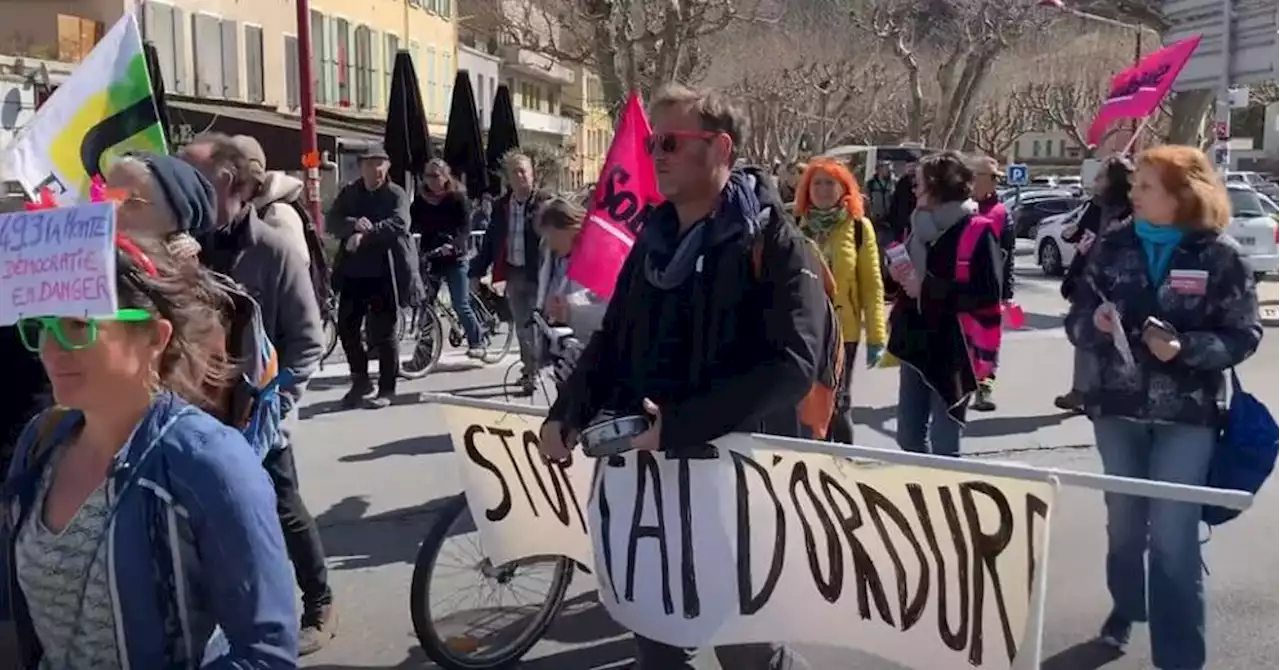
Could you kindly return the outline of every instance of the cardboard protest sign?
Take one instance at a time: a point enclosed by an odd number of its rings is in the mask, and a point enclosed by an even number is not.
[[[117,312],[115,252],[116,214],[114,202],[104,202],[76,207],[38,210],[0,215],[0,325],[12,324],[25,316],[111,317]]]
[[[60,85],[9,145],[0,150],[0,160],[8,177],[19,182],[31,197],[47,186],[52,189],[60,205],[88,201],[92,177],[101,173],[110,158],[132,152],[166,153],[165,132],[157,111],[137,22],[133,14],[127,12],[97,44],[66,81]]]
[[[759,641],[807,642],[861,649],[913,668],[1010,668],[1020,648],[1039,631],[1028,625],[1048,535],[1054,488],[1048,483],[976,475],[941,469],[892,465],[768,448],[748,435],[733,434],[715,442],[717,457],[703,460],[670,460],[661,454],[628,454],[617,468],[578,456],[569,468],[543,464],[536,451],[539,417],[440,404],[451,430],[472,515],[488,555],[495,564],[535,555],[567,555],[596,572],[600,599],[617,622],[641,635],[674,645],[696,647]]]
[[[520,558],[542,555],[567,556],[588,567],[592,565],[592,552],[585,513],[594,463],[588,458],[575,458],[571,466],[544,463],[537,449],[540,419],[532,416],[448,405],[439,405],[450,431],[459,460],[463,486],[473,518],[489,558],[498,565]]]

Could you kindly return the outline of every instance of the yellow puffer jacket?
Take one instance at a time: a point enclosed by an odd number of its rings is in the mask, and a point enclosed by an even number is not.
[[[836,294],[834,305],[840,318],[844,339],[848,342],[860,342],[883,347],[887,340],[885,320],[884,293],[876,235],[872,224],[865,218],[855,220],[848,216],[833,227],[822,247],[835,280]],[[862,246],[857,249],[854,225],[862,226]],[[814,236],[806,222],[802,220],[800,225],[807,235]]]

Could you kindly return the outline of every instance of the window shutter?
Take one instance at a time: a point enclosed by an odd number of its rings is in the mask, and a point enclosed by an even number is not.
[[[220,25],[221,31],[221,43],[222,96],[229,99],[241,99],[241,93],[239,77],[239,37],[240,27],[238,21],[228,20],[223,20]]]

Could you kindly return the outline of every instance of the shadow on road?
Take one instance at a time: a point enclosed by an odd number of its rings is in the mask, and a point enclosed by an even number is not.
[[[977,418],[974,413],[969,414],[970,419],[964,430],[963,436],[967,438],[972,437],[992,437],[1031,433],[1043,428],[1060,424],[1065,420],[1080,415],[1071,411],[1062,411],[1054,414],[1034,416]]]
[[[855,433],[864,426],[892,439],[896,439],[896,431],[888,428],[887,424],[890,420],[896,419],[897,405],[876,408],[855,406],[853,410],[853,418],[855,426]]]
[[[995,437],[1031,433],[1046,427],[1058,425],[1065,421],[1079,415],[1073,412],[1065,411],[1045,415],[1014,417],[986,417],[970,410],[969,420],[962,435],[967,438]],[[897,406],[877,407],[854,407],[855,431],[865,427],[892,439],[896,439],[896,431],[886,426],[890,420],[896,419]]]
[[[391,510],[371,516],[364,516],[369,507],[368,501],[360,496],[348,496],[316,517],[330,568],[336,570],[352,570],[400,563],[413,564],[420,542],[434,522],[441,506],[453,496],[441,497],[417,506]]]
[[[1118,650],[1094,640],[1090,640],[1075,645],[1044,659],[1041,665],[1041,670],[1096,670],[1120,658],[1123,654]]]
[[[418,670],[425,668],[436,668],[427,658],[420,648],[415,646],[408,650],[407,659],[393,666],[374,666],[335,664],[308,664],[304,658],[300,666],[309,670]]]
[[[453,451],[453,445],[449,434],[430,435],[410,437],[374,446],[362,453],[349,454],[342,456],[337,460],[345,463],[374,461],[381,458],[393,456],[413,456],[445,453]]]
[[[1019,329],[1020,331],[1035,330],[1049,330],[1063,327],[1065,318],[1061,315],[1054,315],[1025,311],[1025,320],[1023,328]],[[1019,331],[1007,331],[1005,332],[1017,332]]]
[[[346,411],[367,411],[366,407],[359,407],[349,410],[342,407],[342,400],[337,400],[314,403],[300,408],[298,412],[299,420],[306,420],[318,416]],[[420,403],[421,393],[401,393],[393,396],[391,404],[395,406]]]
[[[349,387],[351,383],[350,377],[345,375],[340,377],[323,377],[311,379],[307,384],[307,389],[315,391],[323,391]]]
[[[506,399],[509,394],[509,389],[505,383],[498,383],[496,384],[486,384],[482,385],[447,389],[440,392],[468,398],[481,399]]]

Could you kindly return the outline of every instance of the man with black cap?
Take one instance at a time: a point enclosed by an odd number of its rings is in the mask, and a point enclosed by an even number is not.
[[[377,353],[379,368],[377,396],[366,401],[368,408],[388,407],[394,397],[399,368],[399,354],[395,328],[399,307],[415,303],[421,282],[408,231],[410,220],[408,195],[402,188],[388,179],[389,158],[381,145],[372,145],[362,153],[359,161],[361,177],[341,189],[326,216],[326,231],[341,242],[333,273],[334,284],[339,293],[338,334],[350,368],[352,387],[342,400],[344,407],[355,408],[374,391],[369,375],[366,345]],[[360,336],[363,326],[367,342]]]
[[[282,388],[282,408],[286,416],[297,404],[304,384],[316,368],[323,353],[321,321],[305,260],[292,248],[286,238],[262,221],[251,201],[259,189],[266,168],[245,141],[217,133],[201,135],[181,150],[180,157],[198,170],[212,186],[217,221],[211,233],[202,236],[202,264],[235,280],[259,303],[263,325],[278,354],[281,368],[290,372],[297,382]],[[325,556],[318,528],[299,492],[298,477],[291,443],[269,452],[262,462],[274,484],[281,526],[303,600],[299,654],[318,652],[335,634],[336,626],[332,591],[328,583]]]

